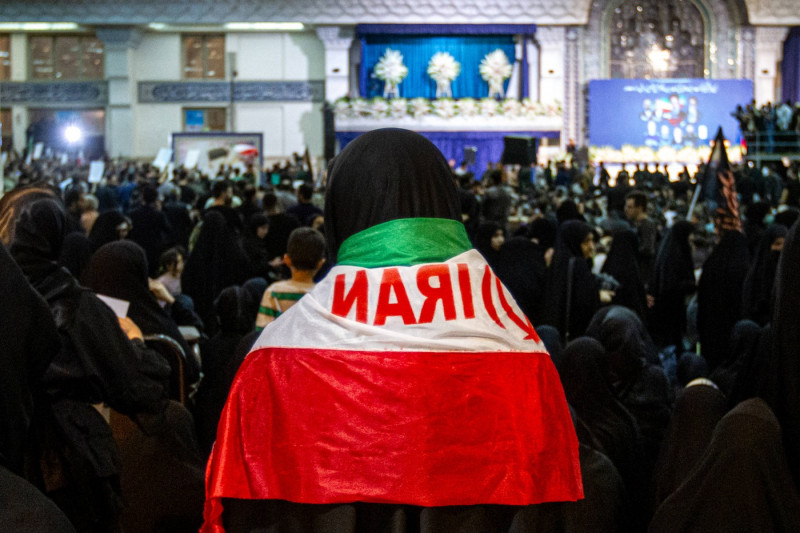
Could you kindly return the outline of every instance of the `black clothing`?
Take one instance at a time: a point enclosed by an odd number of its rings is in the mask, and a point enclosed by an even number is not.
[[[702,355],[708,363],[709,369],[713,371],[727,356],[728,344],[733,327],[741,317],[742,289],[749,264],[749,254],[745,236],[739,231],[725,231],[719,242],[703,265],[703,271],[698,284],[698,315],[697,324]]]
[[[169,315],[159,304],[155,297],[149,289],[147,273],[147,260],[141,247],[134,242],[122,239],[105,245],[94,253],[81,278],[81,282],[96,293],[129,302],[128,315],[145,335],[164,334],[180,344],[186,356],[185,372],[188,383],[194,383],[199,379],[200,369],[197,365],[195,357],[191,357],[191,348],[179,331],[177,325]]]
[[[685,482],[670,495],[658,509],[650,525],[650,532],[714,531],[781,532],[800,531],[800,498],[789,473],[786,454],[781,443],[781,425],[764,401],[756,398],[742,403],[722,418],[714,430],[711,441],[702,457]]]
[[[775,288],[775,299],[771,328],[771,352],[762,370],[763,374],[758,387],[758,395],[767,401],[781,425],[790,468],[796,485],[800,486],[800,361],[797,355],[800,344],[800,329],[797,324],[800,313],[800,283],[798,283],[797,266],[800,262],[800,238],[797,233],[800,225],[796,224],[788,233],[779,263]]]
[[[709,377],[720,389],[725,395],[731,397],[733,394],[733,390],[740,373],[747,363],[756,356],[762,332],[762,328],[754,322],[749,320],[740,320],[734,327],[731,333],[729,345],[729,356],[719,364]],[[754,378],[757,376],[751,373],[750,378]]]
[[[264,244],[270,256],[270,260],[276,257],[282,258],[286,252],[289,238],[292,231],[300,226],[299,221],[293,216],[283,213],[279,213],[268,216],[269,222],[269,231],[264,240]]]
[[[89,233],[88,240],[89,238],[91,252],[95,251],[105,244],[115,241],[120,240],[120,235],[117,227],[129,220],[118,211],[108,211],[99,215],[92,227]]]
[[[570,220],[560,226],[552,261],[547,274],[543,313],[543,322],[556,327],[566,340],[583,335],[590,320],[600,306],[599,293],[601,282],[591,272],[590,264],[581,251],[581,244],[592,231],[591,227],[583,221]]]
[[[631,495],[640,494],[644,486],[644,479],[640,477],[642,456],[641,439],[637,423],[633,416],[616,398],[599,367],[598,363],[605,357],[605,350],[597,340],[587,337],[581,337],[569,343],[563,351],[559,371],[567,401],[601,447],[597,449],[609,458],[616,467]]]
[[[89,261],[92,253],[90,241],[84,234],[75,232],[67,235],[64,241],[61,253],[58,261],[59,265],[67,269],[74,277],[79,278],[83,270]]]
[[[500,251],[493,248],[491,242],[492,239],[498,230],[502,230],[502,228],[498,223],[491,221],[487,221],[481,223],[478,227],[474,237],[473,245],[483,256],[494,271],[500,258]]]
[[[772,294],[776,275],[777,267],[781,252],[771,250],[772,244],[779,238],[785,238],[789,230],[783,225],[773,224],[767,229],[758,245],[749,269],[745,278],[742,293],[742,317],[753,321],[762,326],[769,322],[772,312]]]
[[[674,413],[668,427],[655,469],[653,481],[654,508],[656,508],[683,483],[703,456],[710,441],[715,427],[728,410],[726,397],[721,391],[709,385],[697,384],[684,389],[676,401]]]
[[[286,210],[286,214],[293,216],[304,226],[310,226],[312,221],[312,217],[323,214],[322,210],[311,203],[304,203],[300,202]]]
[[[695,290],[695,282],[691,248],[689,238],[693,230],[693,225],[687,221],[677,221],[666,234],[660,245],[654,266],[652,279],[648,285],[648,291],[656,300],[650,311],[648,323],[650,332],[656,344],[660,346],[674,345],[680,347],[686,327],[686,297]]]
[[[443,218],[461,221],[459,202],[451,172],[446,160],[430,141],[415,133],[399,129],[383,129],[365,133],[350,143],[330,164],[326,200],[325,234],[331,259],[335,260],[341,243],[348,237],[372,226],[395,219],[424,217]]]
[[[177,202],[168,202],[164,204],[162,210],[166,217],[171,229],[169,241],[188,250],[190,236],[194,225],[190,215],[190,208],[188,204]]]
[[[158,269],[160,255],[169,245],[174,244],[170,241],[172,230],[165,214],[152,205],[146,204],[129,212],[132,225],[129,238],[138,244],[145,250],[148,264],[148,275],[156,278]]]
[[[33,190],[9,195],[8,203],[0,206],[0,220],[14,220],[10,249],[11,254],[30,283],[48,302],[60,336],[61,348],[44,375],[43,381],[52,409],[52,417],[42,421],[43,459],[41,463],[44,488],[80,531],[112,531],[117,529],[121,503],[119,491],[119,458],[107,423],[92,405],[103,402],[125,415],[134,416],[144,413],[159,414],[166,406],[164,383],[170,368],[159,356],[126,337],[112,311],[90,291],[78,285],[75,279],[56,263],[64,239],[66,223],[63,208],[55,198]]]
[[[274,279],[276,275],[273,268],[270,264],[270,260],[274,257],[267,247],[265,238],[259,238],[257,234],[257,229],[269,224],[269,218],[265,215],[261,213],[255,213],[250,219],[247,224],[247,228],[242,238],[242,246],[249,260],[248,275],[252,277],[261,277],[267,279]]]
[[[196,532],[202,524],[205,462],[199,450],[191,414],[177,402],[170,402],[165,412],[163,424],[155,431],[144,432],[128,418],[112,411],[110,423],[116,443],[119,447],[122,464],[122,489],[126,504],[121,520],[125,532],[144,532],[183,533]]]
[[[641,318],[645,319],[646,305],[646,294],[640,276],[637,261],[637,255],[638,243],[636,234],[629,230],[621,230],[614,233],[611,247],[602,268],[603,272],[613,277],[620,285],[615,291],[613,303],[627,307],[635,312]]]
[[[21,271],[4,247],[0,244],[0,292],[3,302],[0,335],[2,346],[0,353],[0,467],[4,466],[16,475],[29,477],[25,465],[38,461],[38,447],[31,432],[35,417],[47,404],[43,397],[42,376],[59,349],[59,339],[55,324],[45,301],[29,284]]]
[[[75,529],[63,512],[49,499],[31,484],[0,465],[0,530],[10,532],[41,533],[75,533]]]
[[[193,299],[197,311],[208,331],[209,335],[213,335],[217,330],[217,324],[212,303],[224,288],[242,283],[247,277],[247,258],[234,229],[226,221],[225,217],[218,210],[208,210],[204,216],[198,239],[186,262],[182,277],[182,291]]]
[[[499,255],[493,269],[532,324],[539,323],[542,317],[542,313],[540,309],[543,299],[547,267],[544,255],[544,249],[524,237],[515,237],[504,243],[500,250]]]

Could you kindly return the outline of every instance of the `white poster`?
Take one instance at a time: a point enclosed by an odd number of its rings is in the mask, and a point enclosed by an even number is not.
[[[103,161],[91,161],[88,179],[88,183],[99,183],[103,177],[105,165]]]
[[[173,151],[169,148],[161,148],[158,153],[158,154],[153,163],[153,165],[161,170],[165,170],[164,169],[171,159]]]

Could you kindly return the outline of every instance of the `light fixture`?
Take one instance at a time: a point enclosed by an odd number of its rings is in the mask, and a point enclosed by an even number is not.
[[[224,24],[224,28],[228,30],[239,31],[302,31],[305,27],[303,23],[297,22],[229,22]]]
[[[0,31],[67,31],[80,29],[78,23],[69,22],[0,22]]]
[[[157,30],[161,30],[165,29],[167,25],[164,23],[149,23],[148,26],[150,29]]]
[[[75,144],[81,141],[83,135],[81,129],[77,126],[73,124],[66,127],[63,133],[65,140],[70,144]]]

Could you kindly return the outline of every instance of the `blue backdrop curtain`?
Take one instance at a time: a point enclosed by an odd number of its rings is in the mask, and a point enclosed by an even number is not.
[[[800,101],[800,27],[793,27],[784,44],[782,67],[782,96],[784,101],[796,102]]]
[[[477,147],[475,164],[468,168],[475,173],[476,180],[480,178],[488,163],[494,163],[500,161],[504,146],[504,136],[558,137],[560,133],[556,131],[540,132],[501,132],[489,131],[483,132],[469,131],[447,132],[423,132],[419,133],[427,138],[441,151],[445,158],[455,160],[457,166],[463,160],[465,147]],[[364,132],[337,132],[336,136],[341,149]]]
[[[427,75],[427,66],[430,59],[436,52],[449,52],[461,65],[461,72],[451,85],[454,98],[482,98],[488,96],[488,83],[481,78],[478,66],[485,55],[499,48],[504,52],[512,65],[515,59],[514,35],[414,35],[392,34],[368,34],[362,36],[362,80],[361,95],[368,98],[383,96],[383,82],[373,76],[374,67],[387,48],[399,50],[409,71],[408,75],[399,86],[400,96],[406,98],[423,97],[431,99],[435,97],[435,82]],[[506,80],[505,89],[509,86]]]

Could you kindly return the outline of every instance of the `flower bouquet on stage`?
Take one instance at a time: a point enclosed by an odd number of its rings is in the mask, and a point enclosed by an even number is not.
[[[504,81],[512,76],[512,67],[505,53],[501,49],[497,49],[485,55],[480,64],[479,71],[483,80],[487,81],[489,86],[489,92],[488,97],[501,99],[504,98]]]
[[[446,52],[437,52],[431,58],[428,64],[427,73],[436,82],[436,87],[435,98],[453,98],[451,85],[452,81],[460,74],[461,65],[452,55]]]
[[[388,48],[374,68],[374,75],[380,80],[384,82],[383,98],[399,98],[399,85],[408,74],[408,69],[403,63],[403,55],[397,50],[393,50]]]

